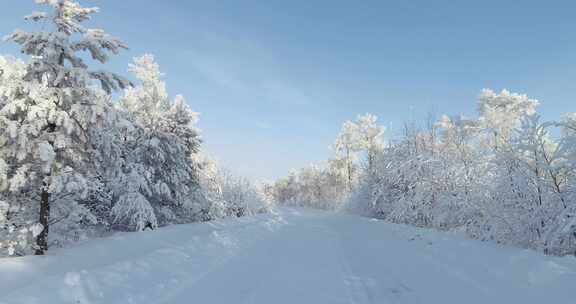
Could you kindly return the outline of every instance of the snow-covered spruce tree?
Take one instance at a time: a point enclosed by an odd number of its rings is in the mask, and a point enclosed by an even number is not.
[[[44,254],[48,248],[50,225],[71,216],[90,221],[91,215],[79,203],[87,194],[90,181],[90,156],[94,149],[91,144],[90,133],[106,115],[106,101],[96,95],[93,85],[94,80],[106,92],[127,87],[128,82],[114,74],[103,71],[90,71],[79,52],[88,52],[94,60],[105,64],[109,53],[115,54],[126,47],[122,42],[106,34],[103,30],[86,28],[80,24],[89,19],[91,14],[97,12],[98,8],[84,8],[75,1],[67,0],[37,0],[36,3],[50,7],[50,13],[36,12],[25,18],[33,21],[49,23],[52,27],[50,31],[29,32],[18,30],[5,38],[20,45],[22,53],[31,56],[21,82],[11,96],[5,96],[5,102],[0,112],[0,137],[2,158],[9,164],[7,172],[9,186],[2,190],[12,204],[21,204],[26,211],[35,212],[41,229],[33,229],[36,235],[35,254]],[[58,218],[54,217],[54,211],[60,211]]]
[[[123,128],[121,136],[126,150],[122,157],[121,173],[116,174],[117,181],[112,183],[115,203],[112,212],[114,222],[128,230],[143,230],[146,226],[153,227],[178,222],[186,222],[202,219],[201,212],[205,211],[198,207],[198,167],[189,156],[198,152],[200,141],[198,131],[194,126],[198,115],[189,108],[183,97],[179,95],[172,101],[168,97],[159,67],[152,55],[145,55],[134,59],[134,63],[129,66],[129,70],[138,79],[139,84],[132,88],[128,88],[118,104],[118,109],[126,114],[127,120],[134,123],[128,128]],[[125,186],[129,184],[137,184],[139,187]]]

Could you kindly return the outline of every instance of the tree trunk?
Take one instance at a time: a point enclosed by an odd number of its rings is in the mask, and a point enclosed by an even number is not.
[[[350,150],[348,147],[346,150],[347,168],[348,190],[351,191],[352,189],[352,166],[351,161]]]
[[[37,247],[34,255],[44,255],[48,248],[49,221],[50,217],[50,203],[49,201],[50,197],[50,193],[49,193],[46,185],[42,186],[41,199],[39,218],[39,222],[43,227],[43,229],[36,239],[36,243]]]

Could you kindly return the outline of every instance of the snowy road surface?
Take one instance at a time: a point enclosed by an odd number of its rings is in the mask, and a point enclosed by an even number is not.
[[[225,304],[246,303],[278,304],[323,303],[458,303],[576,303],[576,258],[547,257],[531,251],[468,240],[454,235],[411,228],[353,216],[300,209],[282,209],[275,214],[200,224],[173,226],[150,232],[118,234],[109,238],[89,241],[69,249],[53,251],[50,256],[0,259],[0,304],[32,303],[53,304],[70,303],[80,304],[95,303],[155,303],[221,303]]]

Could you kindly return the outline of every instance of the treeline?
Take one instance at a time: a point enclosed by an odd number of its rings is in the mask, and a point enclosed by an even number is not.
[[[105,64],[110,57],[128,46],[101,30],[86,28],[81,24],[99,9],[82,7],[74,0],[51,1],[35,1],[49,8],[50,13],[36,12],[25,19],[49,24],[48,30],[36,32],[16,31],[6,39],[18,44],[23,54],[30,56],[26,62],[12,57],[0,57],[0,256],[43,254],[52,246],[60,246],[85,238],[103,235],[113,231],[140,231],[170,224],[210,220],[227,216],[239,216],[265,211],[268,206],[262,193],[246,180],[229,175],[201,152],[201,138],[195,125],[198,115],[190,109],[181,95],[170,100],[158,65],[150,54],[135,59],[128,69],[137,81],[135,85],[121,76],[109,72],[90,70],[81,53],[86,53],[97,63]]]
[[[348,199],[350,194],[357,185],[362,172],[362,165],[359,161],[363,154],[367,165],[371,165],[375,160],[376,155],[383,145],[382,139],[385,129],[377,124],[377,116],[367,114],[358,117],[357,122],[348,121],[344,123],[333,147],[335,155],[324,164],[312,165],[302,169],[290,171],[289,175],[265,187],[272,200],[281,205],[302,206],[332,210],[341,208]]]
[[[576,177],[576,114],[566,113],[560,121],[542,122],[537,112],[538,102],[524,95],[504,91],[497,93],[485,89],[480,95],[477,103],[478,117],[470,118],[444,115],[436,120],[429,119],[422,124],[411,121],[405,123],[401,137],[383,142],[382,129],[372,124],[372,134],[379,134],[368,141],[363,121],[372,115],[361,117],[355,122],[346,122],[336,143],[337,159],[344,159],[345,164],[338,167],[339,185],[353,185],[349,188],[325,186],[319,173],[310,178],[308,168],[276,182],[269,190],[275,200],[281,203],[291,202],[306,206],[346,210],[393,222],[437,229],[462,231],[473,238],[540,250],[548,254],[561,255],[576,254],[576,190],[574,181]],[[321,197],[335,193],[335,189],[347,189],[345,193],[338,193],[339,200],[325,201]],[[354,161],[356,153],[364,151],[363,161]],[[333,165],[314,172],[330,172]],[[343,137],[348,144],[349,149],[342,149]]]

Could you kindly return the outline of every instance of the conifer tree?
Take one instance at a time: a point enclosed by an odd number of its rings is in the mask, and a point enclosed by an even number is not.
[[[110,36],[100,29],[90,29],[83,26],[82,22],[89,20],[92,14],[98,12],[98,8],[86,8],[71,0],[37,0],[36,3],[49,7],[49,12],[36,12],[26,17],[27,20],[49,24],[49,30],[34,32],[17,30],[5,38],[20,45],[22,53],[30,56],[22,81],[12,95],[6,97],[6,103],[0,111],[0,136],[3,140],[2,154],[11,165],[8,170],[9,190],[13,196],[24,191],[31,191],[38,194],[38,221],[41,229],[36,229],[35,253],[41,255],[48,249],[48,238],[53,204],[58,203],[62,196],[67,196],[66,203],[77,202],[87,193],[88,185],[86,177],[87,166],[93,148],[90,143],[91,132],[108,113],[106,99],[92,86],[96,82],[106,93],[127,87],[130,83],[114,73],[89,70],[80,53],[87,52],[96,62],[105,63],[110,55],[128,47],[119,40]],[[30,195],[25,199],[32,200]]]

